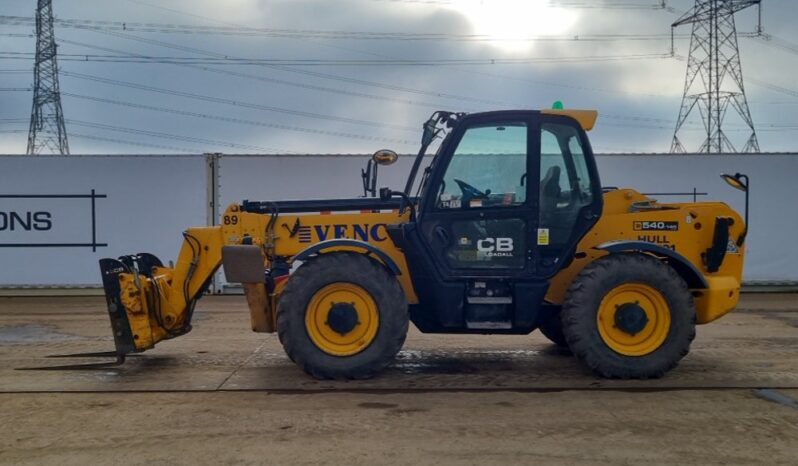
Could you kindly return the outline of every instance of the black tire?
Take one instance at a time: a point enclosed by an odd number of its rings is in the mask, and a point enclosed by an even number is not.
[[[559,309],[550,309],[540,321],[538,328],[543,335],[553,343],[558,346],[563,348],[567,348],[568,344],[563,331],[561,312]]]
[[[571,351],[592,370],[602,376],[610,378],[658,378],[678,365],[679,361],[689,352],[690,345],[695,336],[695,326],[696,314],[692,297],[685,282],[671,267],[648,255],[637,253],[622,253],[603,257],[586,266],[573,281],[567,292],[562,311],[563,331]],[[625,283],[641,283],[657,289],[666,300],[670,317],[670,327],[663,343],[648,354],[637,356],[624,355],[612,349],[601,336],[598,328],[597,315],[601,303],[608,292]]]
[[[277,327],[279,338],[288,356],[307,373],[318,379],[358,379],[369,378],[384,368],[393,360],[405,341],[409,323],[406,298],[398,281],[383,265],[363,254],[352,252],[333,252],[319,255],[302,264],[290,277],[280,298],[277,310]],[[348,356],[338,356],[330,354],[317,347],[308,334],[305,323],[305,313],[314,294],[323,287],[336,282],[351,283],[365,289],[374,300],[378,309],[379,323],[376,335],[369,345],[359,352]]]

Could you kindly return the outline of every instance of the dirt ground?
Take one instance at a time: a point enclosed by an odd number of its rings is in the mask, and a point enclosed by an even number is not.
[[[745,295],[740,309],[717,322],[700,328],[690,355],[671,373],[655,381],[608,381],[595,378],[568,354],[551,347],[541,336],[435,336],[412,331],[396,363],[374,380],[351,382],[319,382],[308,377],[289,362],[273,335],[251,334],[242,297],[214,297],[201,300],[194,331],[116,367],[92,371],[19,371],[15,368],[84,362],[76,359],[52,360],[46,355],[112,349],[102,298],[0,298],[0,464],[26,465],[117,464],[437,464],[745,464],[798,464],[798,296],[794,295]]]

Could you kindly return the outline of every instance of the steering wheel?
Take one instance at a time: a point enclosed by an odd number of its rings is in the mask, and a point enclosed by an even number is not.
[[[487,197],[487,193],[483,192],[471,185],[462,180],[458,179],[453,179],[457,184],[461,190],[463,195],[463,201],[467,202],[473,199],[483,198]]]

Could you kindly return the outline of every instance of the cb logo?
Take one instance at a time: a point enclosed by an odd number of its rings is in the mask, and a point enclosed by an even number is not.
[[[487,238],[485,239],[481,239],[477,241],[477,249],[481,252],[509,252],[513,251],[514,247],[512,238]]]

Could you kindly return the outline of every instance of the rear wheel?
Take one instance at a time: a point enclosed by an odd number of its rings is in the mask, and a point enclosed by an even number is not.
[[[601,376],[619,378],[646,378],[659,377],[672,368],[688,353],[690,345],[695,336],[695,310],[692,297],[684,281],[671,267],[648,255],[633,253],[606,256],[591,263],[575,278],[568,291],[562,311],[563,333],[573,353]]]
[[[288,356],[308,373],[317,378],[326,379],[366,378],[372,376],[390,363],[403,345],[408,327],[407,303],[402,289],[395,277],[381,264],[365,255],[353,252],[333,252],[317,256],[300,266],[289,279],[279,301],[277,319],[278,335]]]

